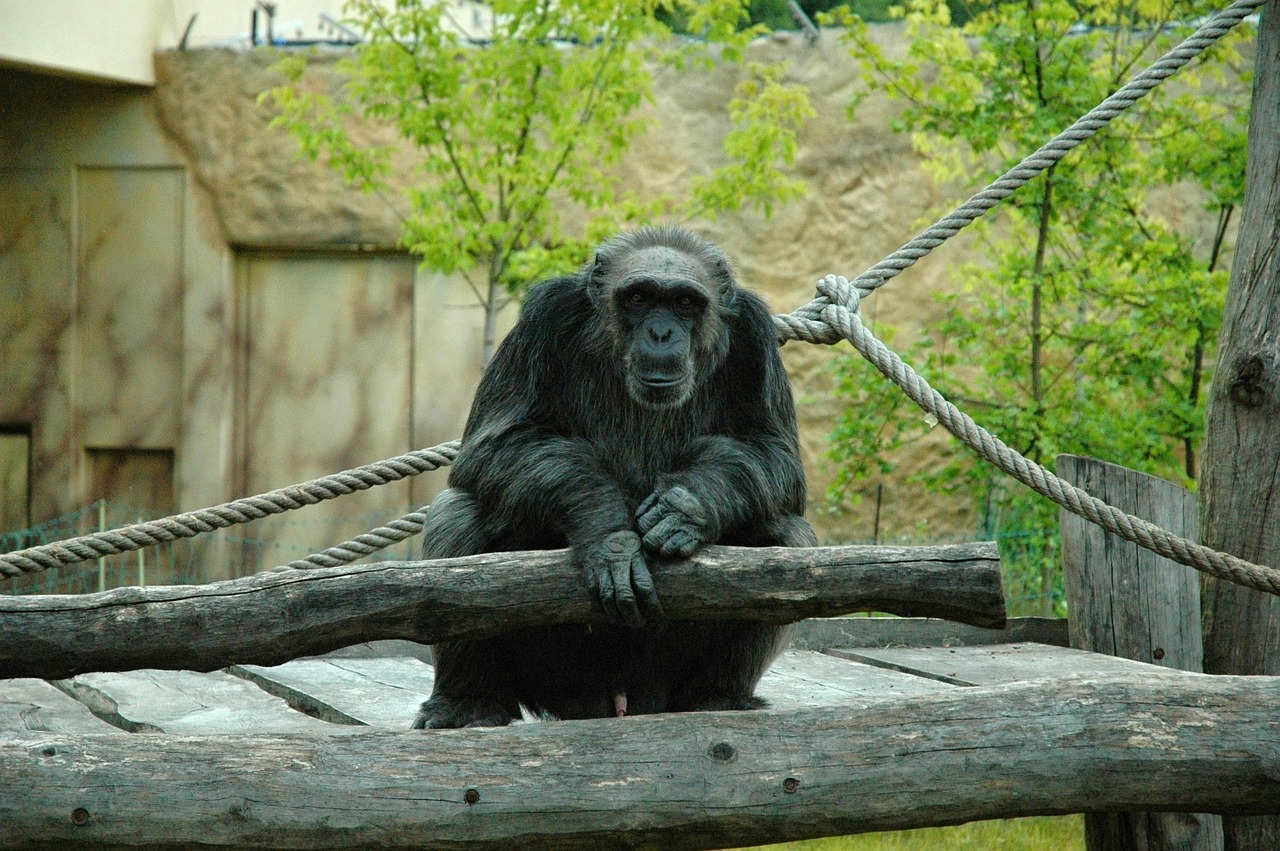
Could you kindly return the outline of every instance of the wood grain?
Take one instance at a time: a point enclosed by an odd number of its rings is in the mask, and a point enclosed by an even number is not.
[[[1073,648],[1194,672],[1202,671],[1200,579],[1197,571],[1152,553],[1064,510],[1061,514],[1064,584],[1071,609],[1070,632]],[[1092,458],[1062,455],[1057,458],[1057,472],[1067,481],[1118,508],[1193,541],[1198,539],[1198,512],[1195,495],[1176,484]],[[1148,851],[1222,851],[1223,834],[1220,816],[1203,813],[1132,813],[1088,814],[1084,820],[1087,851],[1124,851],[1138,847]]]
[[[1262,6],[1256,41],[1253,96],[1249,123],[1247,171],[1239,237],[1236,244],[1206,422],[1200,497],[1203,544],[1261,564],[1280,568],[1280,3],[1273,1]],[[1205,671],[1226,674],[1280,674],[1280,597],[1212,579],[1205,586]],[[1242,849],[1280,849],[1280,817],[1260,819],[1224,819],[1227,847]]]

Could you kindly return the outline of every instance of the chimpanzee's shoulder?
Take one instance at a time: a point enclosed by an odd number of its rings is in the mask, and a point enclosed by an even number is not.
[[[566,320],[579,315],[590,308],[590,302],[585,283],[580,276],[563,276],[542,281],[530,288],[521,311],[521,321],[530,321],[542,327],[557,325]]]

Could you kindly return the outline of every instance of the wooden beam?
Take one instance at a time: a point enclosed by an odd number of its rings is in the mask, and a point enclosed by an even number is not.
[[[1262,6],[1256,45],[1245,190],[1240,231],[1234,254],[1206,420],[1200,499],[1203,544],[1261,564],[1280,567],[1280,356],[1276,341],[1280,340],[1280,0]],[[1221,674],[1280,674],[1280,598],[1212,578],[1205,584],[1205,671]],[[1280,849],[1280,817],[1223,820],[1226,847],[1236,849]]]
[[[553,623],[605,623],[566,550],[492,554],[429,562],[393,562],[302,571],[278,571],[208,585],[128,588],[86,596],[0,596],[0,679],[20,677],[63,678],[85,672],[154,668],[208,671],[239,663],[270,665],[374,639],[409,639],[426,643]],[[653,574],[667,617],[682,619],[740,618],[782,623],[859,611],[948,618],[975,625],[999,627],[1005,619],[997,545],[986,542],[932,547],[858,546],[810,549],[707,547],[689,561],[653,565]]]
[[[1280,678],[1216,677],[1171,672],[1136,676],[1073,678],[951,690],[903,699],[869,699],[842,707],[734,713],[697,713],[522,725],[478,730],[355,733],[341,736],[190,736],[24,732],[0,734],[0,788],[22,791],[0,796],[0,847],[126,847],[203,846],[301,848],[716,848],[871,831],[945,825],[979,819],[1105,811],[1162,810],[1262,813],[1280,810],[1280,738],[1276,734],[1275,700]]]

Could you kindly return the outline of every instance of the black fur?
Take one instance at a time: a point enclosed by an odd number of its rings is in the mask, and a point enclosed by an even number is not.
[[[543,282],[531,290],[519,322],[500,347],[480,385],[447,488],[432,506],[425,533],[424,558],[441,558],[493,551],[572,547],[592,591],[615,626],[557,626],[435,645],[436,681],[414,727],[494,726],[519,717],[519,706],[567,719],[688,710],[755,708],[764,704],[751,693],[781,645],[781,628],[748,621],[665,622],[648,570],[649,559],[687,556],[704,544],[813,546],[817,539],[803,517],[806,489],[798,451],[794,408],[769,312],[758,297],[736,286],[726,257],[711,244],[681,229],[649,229],[610,240],[578,275]]]

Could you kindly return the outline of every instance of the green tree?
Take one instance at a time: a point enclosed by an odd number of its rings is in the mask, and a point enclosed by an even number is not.
[[[932,383],[1010,445],[1049,468],[1058,452],[1087,454],[1191,484],[1203,425],[1204,401],[1228,275],[1220,263],[1229,221],[1242,193],[1247,86],[1224,84],[1242,65],[1230,41],[1030,183],[977,225],[980,261],[954,270],[959,291],[942,296],[945,318],[925,331],[906,356]],[[904,61],[891,61],[868,37],[865,23],[845,16],[849,40],[870,84],[906,102],[898,129],[912,133],[915,146],[939,180],[998,175],[1116,89],[1145,62],[1191,31],[1184,23],[1208,11],[1195,2],[1024,0],[991,4],[961,28],[951,27],[947,6],[935,0],[913,0],[897,12],[906,19],[910,49]],[[846,498],[865,479],[891,469],[893,452],[922,437],[929,427],[904,409],[911,404],[855,356],[839,363],[841,389],[852,401],[833,434],[833,455],[844,464],[835,491]],[[1053,529],[1057,510],[1046,500],[1018,487],[965,451],[921,477],[924,485],[957,498],[973,495],[991,533]],[[1163,219],[1151,199],[1157,188],[1198,180],[1214,225],[1211,238],[1197,240],[1197,224]],[[1029,567],[1010,581],[1048,608],[1058,579],[1055,535],[1038,533],[1030,542]]]
[[[496,314],[534,279],[579,264],[599,237],[627,223],[660,217],[683,220],[750,205],[767,212],[802,189],[780,170],[794,159],[797,131],[810,112],[806,90],[784,83],[782,68],[743,61],[745,45],[762,30],[746,26],[746,8],[740,0],[494,0],[482,42],[461,34],[444,2],[401,0],[392,6],[371,0],[349,2],[347,23],[367,37],[339,66],[343,81],[336,96],[304,87],[305,55],[287,56],[278,66],[288,82],[263,94],[281,109],[276,122],[293,133],[307,157],[324,159],[358,187],[383,193],[403,215],[403,244],[435,272],[464,274],[485,309],[484,359],[493,352]],[[725,164],[694,179],[683,196],[643,199],[626,189],[613,170],[635,136],[646,128],[636,111],[653,96],[655,68],[682,68],[721,61],[744,63],[739,87],[727,108],[734,126],[724,139]],[[352,115],[392,124],[418,157],[412,186],[393,185],[390,148],[358,147],[344,127]],[[663,20],[680,20],[705,41],[675,40]]]

